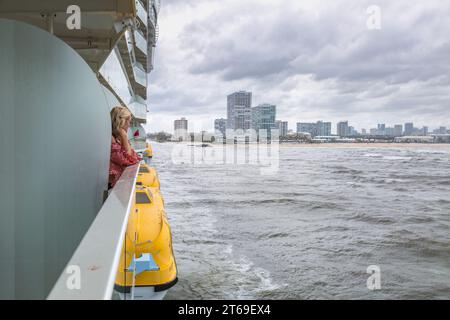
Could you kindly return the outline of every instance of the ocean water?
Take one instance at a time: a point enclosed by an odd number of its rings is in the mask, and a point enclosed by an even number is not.
[[[263,175],[256,165],[216,164],[195,165],[173,161],[173,143],[159,144],[153,142],[154,158],[151,163],[157,168],[172,230],[174,251],[178,267],[179,283],[169,291],[165,299],[450,299],[450,145],[371,146],[359,145],[294,146],[282,145],[279,151],[279,171],[272,175]],[[374,265],[380,268],[380,289],[370,291],[367,286],[367,268]]]

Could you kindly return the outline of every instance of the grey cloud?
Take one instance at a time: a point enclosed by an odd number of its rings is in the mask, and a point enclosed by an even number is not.
[[[450,28],[450,3],[431,0],[414,4],[409,1],[378,1],[382,11],[382,30],[370,31],[366,28],[366,9],[372,1],[316,1],[314,11],[297,8],[296,1],[279,1],[279,5],[273,6],[257,1],[219,1],[218,10],[206,15],[193,15],[170,44],[163,41],[157,49],[156,69],[151,76],[150,104],[154,111],[177,115],[188,109],[192,116],[210,114],[211,119],[224,115],[226,94],[241,89],[254,91],[255,101],[276,103],[281,116],[302,118],[306,115],[319,118],[355,118],[358,114],[363,118],[389,117],[395,122],[416,112],[436,117],[436,122],[450,118],[450,42],[448,36]],[[182,12],[188,7],[196,9],[215,0],[186,2],[164,0],[163,8],[164,13]],[[303,93],[302,83],[313,88],[304,88],[308,93]]]
[[[187,26],[179,39],[197,54],[190,69],[193,74],[219,73],[225,81],[247,78],[258,78],[275,73],[298,74],[313,74],[317,80],[336,78],[349,81],[374,80],[382,79],[389,83],[404,82],[416,79],[425,80],[432,78],[444,71],[449,71],[448,61],[450,54],[449,42],[437,46],[419,30],[429,28],[430,20],[441,21],[433,26],[439,35],[448,32],[450,23],[442,19],[448,11],[434,10],[426,10],[426,4],[414,4],[424,8],[424,12],[411,19],[410,24],[414,29],[408,30],[392,21],[386,21],[386,27],[378,31],[370,31],[366,29],[364,11],[366,7],[362,5],[348,12],[343,12],[338,8],[331,10],[324,9],[324,13],[317,19],[310,18],[300,10],[279,11],[274,13],[261,10],[262,19],[258,19],[258,9],[254,18],[241,23],[229,9],[220,14],[215,14],[204,20],[195,21]],[[214,28],[208,33],[208,26],[224,26],[220,28]],[[408,2],[404,2],[405,7],[412,5]],[[388,18],[395,18],[392,13]]]

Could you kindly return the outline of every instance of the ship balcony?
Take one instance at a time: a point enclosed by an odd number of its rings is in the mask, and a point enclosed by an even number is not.
[[[146,104],[144,99],[136,95],[136,99],[135,99],[127,105],[134,117],[138,120],[144,120],[145,122],[147,115],[147,109]]]
[[[136,47],[142,54],[147,55],[147,41],[141,31],[137,30],[135,30],[134,33],[135,45]]]
[[[155,27],[157,26],[158,14],[159,14],[160,6],[161,5],[160,0],[150,0],[149,3],[149,19],[152,25]]]
[[[154,55],[155,47],[149,47],[149,53],[147,61],[147,64],[148,72],[151,72],[153,70],[154,66]]]
[[[141,2],[140,0],[135,0],[136,11],[136,15],[138,19],[140,24],[141,24],[147,28],[148,26],[148,15],[147,11],[144,6]]]
[[[136,83],[140,84],[141,86],[146,87],[147,85],[147,75],[145,71],[143,66],[138,62],[136,61],[133,66],[134,80],[135,78]]]
[[[125,235],[132,205],[135,200],[135,192],[137,176],[139,171],[139,165],[127,167],[104,203],[87,232],[51,291],[47,299],[52,300],[108,300],[113,299],[114,285],[121,255],[124,248]],[[77,270],[80,276],[78,285],[72,286],[70,285],[77,275]]]

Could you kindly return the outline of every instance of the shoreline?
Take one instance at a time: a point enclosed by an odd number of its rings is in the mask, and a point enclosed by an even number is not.
[[[317,148],[384,148],[388,149],[403,148],[422,148],[445,149],[450,149],[450,144],[446,143],[388,143],[378,142],[376,143],[333,143],[311,144],[282,143],[280,144],[280,148],[284,147]]]
[[[450,149],[450,143],[395,143],[378,142],[374,143],[280,143],[278,144],[280,148],[287,147],[310,148],[384,148],[388,149],[403,148],[422,148],[445,149]],[[223,144],[206,142],[180,142],[170,141],[160,142],[153,140],[149,140],[150,142],[164,144],[164,143],[173,144],[191,144],[196,145],[207,144],[211,146],[223,146]],[[246,144],[240,143],[234,145],[238,146],[253,146],[258,144]],[[231,145],[225,145],[230,147]]]

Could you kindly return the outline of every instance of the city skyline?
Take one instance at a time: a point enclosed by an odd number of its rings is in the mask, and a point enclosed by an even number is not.
[[[278,118],[289,121],[291,130],[295,122],[314,122],[320,120],[334,122],[347,120],[359,130],[375,126],[378,122],[391,124],[413,122],[418,126],[450,126],[450,46],[447,32],[450,28],[450,4],[432,0],[420,3],[379,1],[382,19],[381,30],[368,30],[366,24],[369,1],[335,1],[331,3],[312,3],[286,0],[269,2],[228,0],[224,1],[202,0],[187,2],[166,0],[160,15],[160,39],[155,58],[155,69],[149,77],[149,131],[170,130],[174,118],[185,116],[200,129],[213,130],[212,118],[226,118],[224,95],[244,88],[253,92],[253,106],[266,102],[278,105]]]
[[[276,104],[264,103],[254,106],[252,103],[253,92],[240,90],[227,95],[226,118],[213,118],[213,130],[188,128],[188,122],[185,117],[174,121],[174,128],[173,133],[176,141],[181,136],[177,131],[180,127],[182,121],[184,132],[201,132],[201,131],[214,133],[221,132],[224,136],[227,129],[231,129],[235,130],[239,129],[246,130],[253,129],[258,132],[261,129],[268,129],[272,128],[280,130],[280,135],[283,136],[289,132],[302,133],[309,133],[313,136],[330,136],[335,135],[343,137],[360,135],[365,136],[401,136],[439,134],[449,134],[450,130],[447,130],[448,126],[436,126],[431,128],[427,125],[420,127],[416,127],[413,122],[408,122],[389,124],[378,122],[376,126],[370,126],[367,128],[356,129],[354,125],[347,120],[343,121],[339,121],[335,124],[329,121],[319,120],[311,122],[296,121],[289,128],[289,121],[282,120],[277,117],[277,108]]]
[[[450,134],[450,127],[444,126],[431,127],[427,126],[417,127],[413,122],[406,122],[399,124],[393,124],[379,123],[375,126],[358,130],[347,121],[340,121],[336,123],[320,120],[313,122],[295,122],[294,125],[289,126],[289,122],[281,120],[275,117],[272,127],[286,133],[295,133],[306,132],[313,133],[313,136],[328,136],[330,135],[343,137],[348,136],[364,135],[395,136],[423,135],[432,134]],[[198,132],[202,131],[212,133],[221,132],[223,135],[227,129],[233,129],[228,126],[227,118],[217,118],[211,119],[213,126],[213,130],[196,130],[188,126],[188,119],[182,117],[179,119],[174,120],[174,125],[172,130],[161,130],[164,132],[171,132],[177,137],[178,123],[183,120],[186,124],[183,128],[185,133]],[[254,129],[259,130],[259,127],[254,125],[254,120],[252,114],[252,124],[249,129]],[[264,107],[266,106],[277,107],[274,105],[266,104],[262,104],[252,108]],[[265,130],[270,127],[264,127]],[[282,136],[286,134],[279,133]]]
[[[328,121],[326,117],[319,119],[315,119],[311,120],[296,118],[292,121],[288,121],[284,119],[280,119],[277,115],[275,122],[288,122],[288,131],[292,131],[296,132],[299,123],[308,124],[316,124],[322,122],[325,124],[331,124],[331,135],[338,135],[339,131],[338,126],[340,122],[348,122],[348,127],[354,130],[359,134],[363,134],[365,130],[369,135],[371,130],[379,130],[379,125],[381,124],[385,125],[387,129],[391,129],[395,130],[397,126],[402,126],[402,135],[407,124],[412,124],[411,130],[416,131],[426,129],[428,133],[435,133],[444,127],[447,134],[450,129],[450,125],[432,124],[421,122],[418,124],[409,120],[401,120],[397,122],[393,122],[374,120],[370,126],[365,127],[356,125],[348,120]],[[203,131],[210,132],[214,132],[216,128],[215,123],[218,120],[227,120],[227,112],[224,112],[226,116],[219,116],[211,114],[211,118],[206,118],[206,123],[211,123],[211,126],[205,125],[199,126],[199,122],[195,123],[195,119],[190,121],[190,124],[196,127],[187,130],[191,132],[198,132]],[[150,129],[150,132],[164,131],[165,132],[173,132],[173,125],[171,128],[156,130]],[[265,103],[261,103],[255,106],[250,106],[250,109],[264,105],[272,105],[266,102]],[[187,118],[187,116],[178,116],[177,118]],[[168,119],[173,122],[175,119]],[[278,106],[275,103],[274,106]]]

